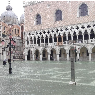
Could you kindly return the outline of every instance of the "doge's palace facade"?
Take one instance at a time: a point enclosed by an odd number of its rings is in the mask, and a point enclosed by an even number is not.
[[[24,48],[24,52],[23,52],[25,60],[58,60],[56,61],[65,60],[70,60],[70,57],[75,57],[76,55],[77,60],[85,60],[83,59],[90,60],[88,61],[94,60],[95,54],[95,2],[93,1],[48,1],[32,2],[33,1],[24,3],[24,8],[25,12],[24,17],[24,36],[23,36],[25,43]],[[76,48],[76,53],[74,53],[74,51]]]

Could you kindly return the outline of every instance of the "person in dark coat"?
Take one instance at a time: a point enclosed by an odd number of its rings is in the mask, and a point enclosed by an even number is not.
[[[4,60],[3,63],[4,67],[6,64],[6,60]]]

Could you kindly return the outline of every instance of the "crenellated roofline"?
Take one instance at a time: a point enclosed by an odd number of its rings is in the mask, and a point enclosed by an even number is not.
[[[28,7],[26,6],[37,4],[45,1],[31,1],[25,2],[24,0],[23,5],[23,7]]]

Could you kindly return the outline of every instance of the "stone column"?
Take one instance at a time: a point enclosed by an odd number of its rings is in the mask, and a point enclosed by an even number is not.
[[[89,61],[91,61],[91,57],[92,49],[90,48],[88,49],[89,57]]]
[[[91,53],[89,53],[89,61],[91,61]]]
[[[48,37],[48,46],[49,44],[49,35]]]
[[[77,58],[79,61],[79,53],[77,53]]]
[[[45,36],[44,38],[44,47],[45,45]]]
[[[52,41],[53,43],[52,44],[54,45],[54,37],[52,35]]]
[[[71,35],[71,40],[73,40],[73,35]]]
[[[89,35],[88,33],[89,37],[88,42],[90,42],[90,32]]]
[[[33,53],[32,57],[33,55],[33,62],[35,60],[34,55]]]
[[[37,44],[37,36],[36,38],[36,46]]]
[[[33,38],[33,46],[34,44],[34,36]]]
[[[42,61],[42,53],[40,53],[40,61]]]
[[[77,44],[78,42],[78,33],[77,35]]]
[[[41,45],[41,36],[40,38],[40,47]]]
[[[66,32],[66,43],[67,45],[68,38],[68,34]]]
[[[27,61],[27,55],[25,53],[25,61]]]
[[[67,59],[68,62],[69,60],[69,49],[66,49]]]
[[[57,54],[57,61],[59,61],[59,54]]]
[[[48,53],[48,61],[50,61],[50,53]]]
[[[58,36],[57,38],[57,46],[58,44]]]
[[[82,34],[83,36],[83,44],[84,42],[84,34]]]

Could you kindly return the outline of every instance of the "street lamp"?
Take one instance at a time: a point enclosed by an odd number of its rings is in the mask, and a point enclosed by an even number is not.
[[[15,48],[15,42],[10,34],[9,38],[10,40],[9,47],[10,55],[10,59],[8,59],[9,67],[9,74],[13,73],[12,72],[11,63],[11,48]]]
[[[16,41],[14,41],[11,35],[9,37],[10,41],[7,45],[7,47],[6,46],[3,48],[2,48],[4,52],[6,49],[4,49],[10,47],[9,48],[10,54],[10,58],[8,59],[9,67],[9,74],[13,73],[12,72],[11,63],[11,48],[12,48],[16,49],[15,48]],[[2,45],[4,45],[4,40],[2,40]]]
[[[75,63],[76,61],[76,46],[75,48]]]
[[[75,48],[73,47],[74,48],[75,58],[75,63],[76,61],[76,53],[77,49],[76,51],[76,45]],[[73,44],[74,46],[74,42],[73,40]]]

